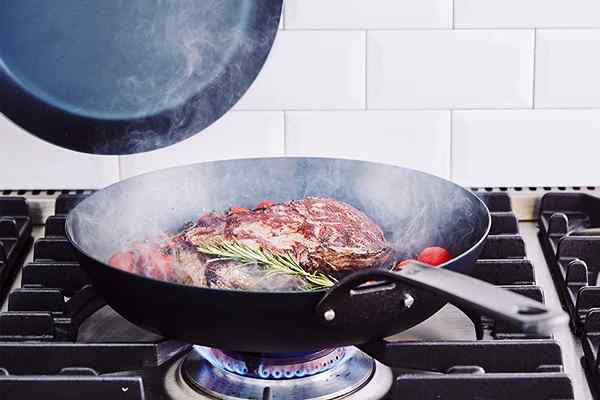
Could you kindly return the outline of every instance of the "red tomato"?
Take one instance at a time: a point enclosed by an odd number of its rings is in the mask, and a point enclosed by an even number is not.
[[[248,209],[240,207],[231,207],[230,209],[230,213],[235,214],[237,214],[246,212],[250,211]]]
[[[417,260],[423,263],[433,266],[438,266],[450,260],[452,257],[448,250],[440,247],[427,247],[418,255]]]
[[[144,264],[146,276],[152,277],[158,279],[167,279],[172,272],[171,256],[163,254],[160,250],[155,249],[150,251],[146,254],[145,265]]]
[[[108,262],[111,266],[127,271],[131,272],[135,269],[136,257],[134,253],[129,251],[120,252],[115,254],[110,258]]]
[[[254,208],[257,209],[264,209],[269,207],[273,205],[274,203],[274,202],[269,200],[265,200],[261,202]]]

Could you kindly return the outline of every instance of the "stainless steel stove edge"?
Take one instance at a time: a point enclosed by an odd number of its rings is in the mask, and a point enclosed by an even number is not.
[[[537,220],[538,214],[538,209],[540,200],[544,194],[552,192],[571,193],[585,193],[593,195],[600,196],[600,186],[545,186],[543,187],[472,187],[471,190],[477,193],[507,193],[511,199],[513,211],[517,217],[519,221],[532,221]]]

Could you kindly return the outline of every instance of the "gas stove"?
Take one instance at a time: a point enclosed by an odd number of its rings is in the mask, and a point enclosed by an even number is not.
[[[398,335],[357,347],[346,347],[299,354],[251,354],[204,347],[165,339],[129,323],[109,307],[95,292],[75,260],[73,249],[64,236],[64,221],[69,210],[90,192],[6,192],[0,199],[0,291],[3,304],[0,316],[0,392],[8,399],[48,398],[53,399],[283,399],[409,399],[564,399],[587,400],[592,398],[580,359],[584,356],[585,366],[596,365],[594,332],[600,331],[598,313],[588,310],[583,348],[577,333],[566,327],[552,337],[524,334],[490,318],[448,305],[428,320]],[[546,263],[537,233],[534,205],[546,189],[474,189],[484,200],[492,212],[493,226],[477,268],[478,278],[555,306],[568,297],[553,287],[558,276],[551,263]],[[594,188],[578,188],[577,192],[591,196],[598,195]]]

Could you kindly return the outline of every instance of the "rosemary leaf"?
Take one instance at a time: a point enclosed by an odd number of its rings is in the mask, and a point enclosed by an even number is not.
[[[312,273],[308,272],[288,253],[281,255],[266,250],[256,249],[236,241],[215,240],[211,242],[203,243],[197,246],[197,250],[206,255],[216,257],[208,261],[227,260],[235,261],[245,264],[250,264],[255,263],[263,266],[269,269],[268,274],[279,273],[301,277],[307,282],[305,290],[315,290],[326,289],[334,286],[337,281],[333,278],[320,272]]]

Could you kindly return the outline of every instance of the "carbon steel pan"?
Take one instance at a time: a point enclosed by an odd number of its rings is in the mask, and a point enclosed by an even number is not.
[[[283,0],[168,0],[65,0],[55,1],[19,0],[0,2],[0,112],[30,133],[44,140],[62,147],[82,152],[98,154],[125,154],[149,151],[176,143],[198,133],[218,119],[240,99],[259,73],[271,48],[278,29]]]
[[[146,174],[123,181],[97,192],[79,204],[67,217],[67,235],[77,249],[80,261],[97,290],[115,310],[137,325],[164,336],[216,348],[255,352],[296,352],[363,343],[399,332],[424,320],[446,304],[440,297],[426,291],[420,293],[411,309],[395,312],[397,298],[391,293],[365,297],[361,303],[370,308],[366,321],[351,329],[327,326],[315,316],[315,308],[326,292],[252,292],[185,286],[156,280],[122,271],[107,265],[106,260],[129,241],[177,228],[210,210],[222,210],[232,206],[251,207],[263,200],[284,201],[311,196],[329,196],[349,203],[363,211],[379,224],[401,257],[433,244],[448,248],[456,257],[442,267],[466,274],[471,272],[490,226],[489,212],[483,203],[472,193],[450,182],[418,171],[368,162],[317,158],[268,158],[210,162],[174,168]]]

